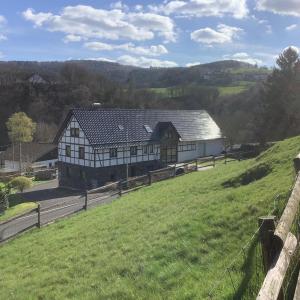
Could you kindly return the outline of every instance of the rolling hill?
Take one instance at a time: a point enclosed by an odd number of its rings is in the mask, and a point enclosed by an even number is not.
[[[236,289],[232,288],[231,277],[222,273],[257,229],[257,218],[273,210],[275,195],[281,193],[281,206],[285,201],[294,177],[292,160],[300,150],[300,136],[278,143],[255,159],[225,165],[221,163],[214,169],[194,173],[158,183],[127,195],[109,205],[99,207],[40,229],[34,229],[0,247],[0,299],[208,299],[209,292],[213,289],[215,299],[241,299],[246,286],[250,284],[251,273],[256,272],[252,256],[247,257],[247,267],[241,260],[234,278]],[[222,282],[216,288],[216,282]]]

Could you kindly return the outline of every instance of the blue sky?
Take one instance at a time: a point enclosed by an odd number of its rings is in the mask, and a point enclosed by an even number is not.
[[[93,59],[113,61],[145,67],[154,66],[185,66],[225,59],[235,59],[260,65],[273,66],[277,55],[288,46],[300,47],[300,0],[194,0],[138,1],[134,0],[114,1],[91,0],[87,1],[57,0],[46,1],[36,0],[23,1],[11,0],[0,8],[0,60],[36,60],[41,61],[79,59]]]

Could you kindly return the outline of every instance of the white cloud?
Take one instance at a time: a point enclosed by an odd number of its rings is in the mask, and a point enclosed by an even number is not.
[[[187,62],[186,67],[190,67],[202,64],[199,62],[190,62],[192,63],[188,63]]]
[[[233,41],[235,39],[239,38],[239,34],[243,32],[243,29],[235,27],[228,26],[224,24],[221,24],[217,26],[217,30],[208,27],[197,30],[191,33],[191,39],[194,41],[210,45],[213,44],[218,44],[229,43]]]
[[[174,14],[174,15],[190,17],[197,17],[216,16],[220,17],[227,16],[232,16],[235,18],[245,18],[248,14],[248,10],[246,0],[184,0],[173,0],[169,1],[164,1],[164,4],[160,5],[149,5],[149,7],[152,11],[157,12],[163,13],[167,15]]]
[[[3,54],[4,53],[0,51],[0,59],[4,58],[6,56]]]
[[[110,7],[114,9],[120,9],[127,10],[128,8],[128,6],[124,4],[123,3],[122,1],[118,1],[116,2],[111,4]]]
[[[176,62],[165,60],[161,60],[150,58],[142,57],[144,56],[139,57],[135,57],[127,55],[126,55],[119,57],[117,60],[117,62],[121,64],[128,65],[136,66],[145,68],[152,67],[164,67],[162,68],[176,67],[178,66]]]
[[[232,55],[224,55],[223,57],[224,59],[235,60],[251,64],[256,65],[254,64],[261,65],[263,63],[260,59],[252,57],[247,53],[243,52],[239,52]]]
[[[92,58],[85,58],[85,60],[90,60],[101,61],[115,63],[118,61],[111,59],[110,59],[103,57],[95,57],[97,58],[90,57]]]
[[[5,30],[5,26],[7,22],[6,18],[4,16],[0,15],[0,29],[1,31]],[[7,40],[7,36],[2,32],[0,32],[0,41]]]
[[[298,25],[297,24],[293,24],[291,25],[286,27],[285,29],[288,31],[292,31],[298,28]]]
[[[88,42],[84,44],[86,48],[88,48],[95,51],[105,51],[120,50],[139,55],[154,56],[158,56],[169,53],[168,52],[168,50],[162,45],[153,45],[149,47],[134,46],[136,45],[129,43],[118,45],[110,44],[99,42]]]
[[[137,4],[139,5],[135,5],[135,7],[134,7],[136,11],[142,11],[143,9],[143,5]]]
[[[257,0],[256,9],[262,11],[269,11],[273,13],[283,15],[300,16],[300,9],[299,0]]]
[[[69,34],[68,36],[67,34],[63,40],[65,43],[72,42],[79,42],[83,40],[84,39],[80,36],[72,34]]]
[[[84,39],[93,38],[100,38],[112,40],[127,39],[139,41],[148,40],[152,39],[156,36],[160,36],[166,41],[175,41],[175,23],[168,17],[152,13],[134,12],[125,12],[120,9],[105,10],[103,9],[96,9],[90,6],[80,5],[75,6],[68,6],[64,8],[61,13],[57,15],[50,13],[42,13],[44,12],[35,13],[33,9],[28,8],[23,14],[25,19],[32,22],[37,27],[42,27],[52,32],[61,32],[67,35],[80,37]]]

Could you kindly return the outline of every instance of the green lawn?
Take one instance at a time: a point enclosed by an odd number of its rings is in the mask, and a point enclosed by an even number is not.
[[[34,209],[35,208],[37,208],[37,204],[33,202],[29,202],[25,203],[22,203],[9,208],[5,211],[5,214],[1,215],[0,216],[0,222],[6,221],[11,218],[15,217],[21,214],[23,214]]]
[[[222,281],[214,299],[233,299],[232,288],[228,274],[222,275],[224,269],[257,228],[257,217],[267,213],[273,205],[274,196],[278,193],[287,193],[293,180],[292,158],[300,151],[300,136],[275,145],[257,159],[231,163],[227,165],[219,163],[216,168],[206,171],[194,173],[158,183],[127,195],[111,204],[93,209],[41,229],[35,229],[0,247],[0,299],[207,299],[208,293],[215,282]],[[234,278],[237,287],[248,281],[241,273]],[[269,175],[259,179],[257,170],[267,170]],[[252,182],[242,183],[246,175]]]

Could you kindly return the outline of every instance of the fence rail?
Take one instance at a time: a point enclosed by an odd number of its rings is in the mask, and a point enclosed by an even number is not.
[[[287,294],[290,298],[294,293],[294,285],[292,284],[295,279],[295,275],[294,271],[298,268],[299,262],[299,215],[300,193],[300,174],[299,169],[296,168],[297,175],[294,186],[286,206],[277,225],[274,219],[269,218],[269,222],[271,226],[262,227],[262,252],[266,276],[256,299],[259,300],[287,299]]]

